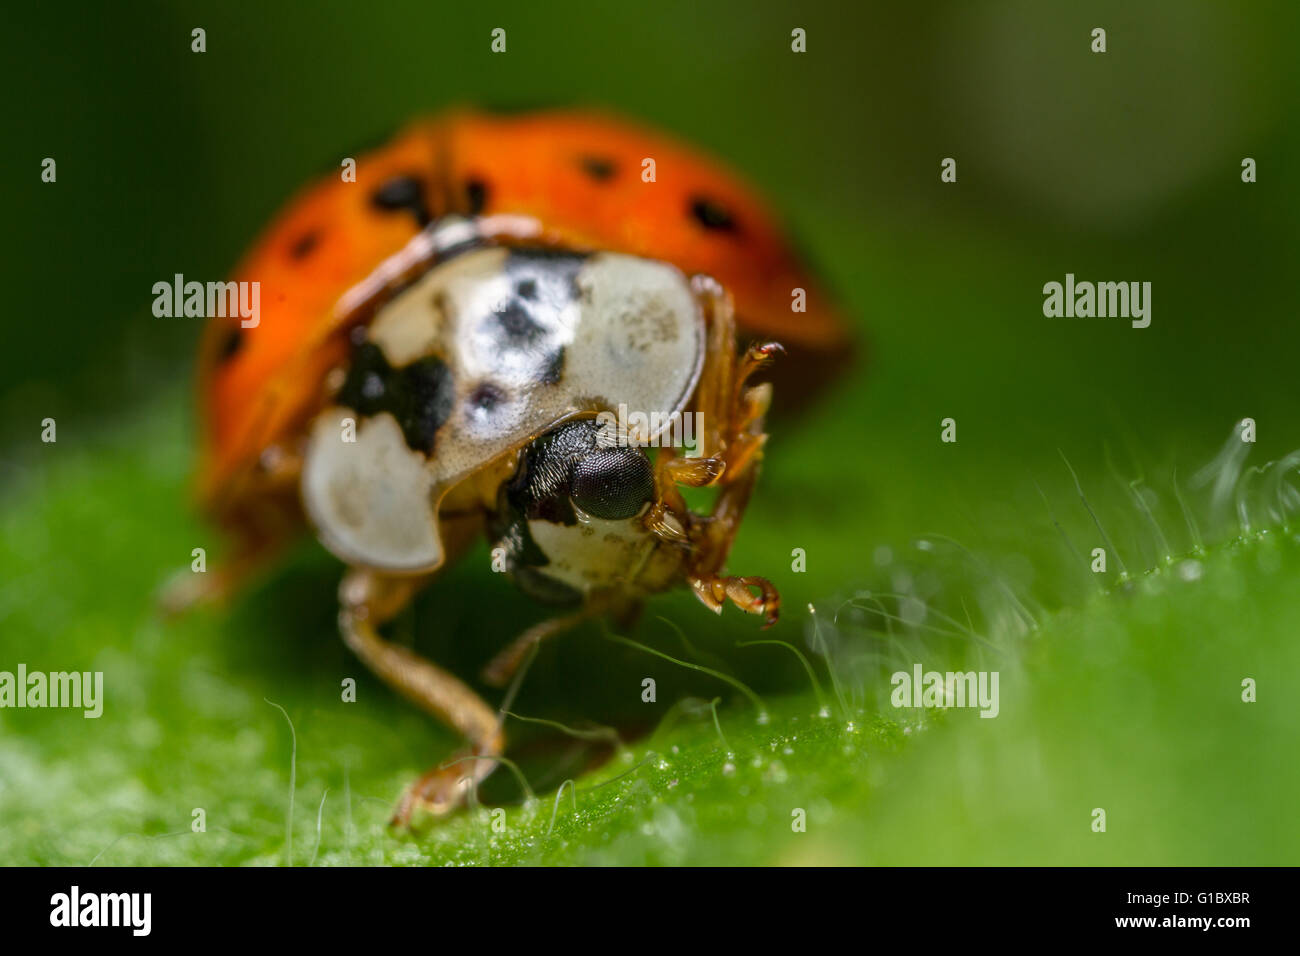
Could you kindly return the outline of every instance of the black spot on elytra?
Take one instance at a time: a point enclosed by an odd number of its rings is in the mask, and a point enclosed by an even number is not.
[[[297,238],[289,248],[289,257],[293,260],[298,261],[304,259],[317,247],[320,237],[319,232],[315,230],[310,230]]]
[[[241,349],[244,343],[243,329],[238,326],[232,326],[225,333],[218,347],[217,356],[219,363],[225,363],[234,357]]]
[[[605,182],[609,180],[615,175],[616,167],[612,160],[604,157],[586,155],[579,158],[580,165],[585,174],[597,182]]]
[[[412,214],[422,228],[432,220],[425,197],[424,184],[414,175],[400,175],[389,178],[371,194],[371,202],[374,207],[387,212],[406,211]]]
[[[721,204],[706,197],[695,196],[690,201],[689,212],[696,222],[706,229],[717,231],[731,232],[736,230],[736,223],[734,218],[728,210]]]
[[[466,182],[464,187],[465,199],[469,215],[476,216],[482,213],[486,207],[489,196],[489,191],[486,183],[479,179],[473,178]]]
[[[435,447],[438,430],[450,415],[454,402],[454,390],[450,371],[440,359],[430,356],[396,369],[389,364],[381,349],[373,343],[364,343],[356,348],[346,379],[337,396],[338,401],[365,416],[373,416],[386,412],[391,413],[401,428],[408,447],[430,455]]]
[[[562,307],[564,299],[578,299],[583,292],[577,281],[577,276],[588,257],[562,248],[537,246],[510,249],[505,266],[507,273],[513,277],[516,297],[526,301],[546,303],[546,307]]]

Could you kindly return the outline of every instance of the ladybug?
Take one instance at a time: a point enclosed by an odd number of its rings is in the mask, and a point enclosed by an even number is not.
[[[728,603],[774,624],[780,597],[766,578],[727,575],[725,562],[757,476],[772,386],[749,379],[787,345],[827,366],[847,349],[846,327],[752,191],[712,161],[661,135],[600,114],[554,112],[508,117],[459,112],[414,123],[386,146],[356,160],[354,182],[337,176],[311,187],[288,206],[236,270],[235,280],[260,283],[262,313],[251,327],[237,316],[209,318],[200,355],[201,452],[197,491],[202,509],[235,540],[231,561],[204,578],[206,594],[228,593],[308,528],[348,567],[338,593],[344,642],[383,680],[467,739],[466,758],[436,767],[407,788],[393,823],[449,812],[492,770],[505,745],[499,714],[462,680],[382,636],[379,630],[445,565],[486,534],[495,563],[529,596],[558,609],[494,658],[484,678],[500,687],[539,642],[595,615],[631,615],[649,595],[684,584],[715,613]],[[711,513],[695,514],[684,502],[682,487],[718,488]],[[673,429],[684,420],[700,423],[689,455]],[[806,295],[806,312],[790,308],[796,289]]]

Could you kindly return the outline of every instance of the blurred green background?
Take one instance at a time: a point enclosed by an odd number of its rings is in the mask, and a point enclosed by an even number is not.
[[[1060,457],[1066,454],[1133,573],[1193,546],[1171,488],[1210,458],[1243,415],[1259,423],[1256,465],[1300,447],[1294,389],[1300,212],[1295,3],[1023,3],[538,5],[161,3],[29,5],[7,13],[3,249],[10,279],[0,363],[0,668],[104,669],[111,698],[100,722],[61,712],[0,712],[0,862],[86,862],[111,845],[101,862],[274,862],[282,858],[289,735],[265,696],[286,705],[299,733],[296,862],[305,863],[325,787],[320,861],[801,862],[1296,862],[1296,842],[1274,838],[1275,809],[1296,796],[1295,715],[1277,702],[1296,689],[1294,553],[1213,553],[1202,590],[1102,599],[1052,521],[1086,554],[1098,538]],[[719,154],[766,192],[856,321],[864,360],[803,417],[777,421],[762,484],[731,561],[736,572],[770,575],[782,588],[788,614],[772,635],[814,652],[805,604],[827,609],[863,590],[916,593],[958,615],[966,602],[981,634],[1017,636],[994,592],[1016,594],[1040,630],[1014,650],[1022,704],[997,721],[939,721],[938,743],[909,741],[910,721],[838,713],[834,732],[765,728],[724,685],[582,632],[541,654],[517,707],[522,714],[648,729],[677,698],[724,696],[719,727],[700,709],[654,751],[679,750],[633,795],[591,792],[557,843],[482,844],[471,815],[419,843],[393,841],[379,826],[401,783],[448,751],[453,741],[360,674],[333,634],[336,564],[312,544],[232,609],[164,623],[152,611],[155,588],[199,546],[221,547],[187,509],[195,320],[153,318],[151,284],[174,275],[220,278],[293,189],[418,114],[457,104],[510,108],[591,103],[648,121]],[[426,652],[468,676],[538,613],[474,558],[442,580],[397,627]],[[683,594],[659,600],[634,636],[675,655],[718,664],[785,702],[773,712],[812,719],[804,671],[783,648],[735,648],[758,633],[736,614],[715,620]],[[1138,331],[1119,319],[1045,319],[1041,286],[1065,277],[1152,282],[1152,326]],[[1110,795],[1153,829],[1089,845],[1055,814],[1082,819]],[[826,628],[852,704],[879,694],[851,654],[879,619]],[[540,792],[581,771],[586,755],[524,728]],[[912,569],[916,537],[950,535],[972,554],[940,569]],[[1187,657],[1226,681],[1215,704],[1182,691]],[[1253,666],[1272,688],[1249,715],[1225,703]],[[1242,530],[1202,497],[1191,504],[1209,544]],[[123,839],[188,831],[193,806],[208,807],[212,841]],[[815,806],[807,842],[790,845],[788,806]],[[348,711],[336,702],[339,675],[362,679],[363,698]],[[661,679],[660,706],[651,713],[638,698],[643,673]],[[934,663],[969,659],[969,647],[923,645]],[[1068,721],[1071,694],[1098,721],[1090,734]],[[1115,654],[1071,660],[1099,631]],[[42,418],[58,419],[58,444],[39,443]],[[489,53],[490,30],[507,29],[508,53]],[[957,419],[958,443],[939,442],[940,419]],[[1229,775],[1216,754],[1268,773]],[[791,28],[807,30],[808,53],[790,53]],[[958,183],[940,183],[942,158],[957,159]],[[1107,29],[1108,52],[1090,53],[1090,30]],[[58,160],[58,184],[39,181],[45,156]],[[1242,157],[1258,161],[1258,183],[1241,183]],[[790,573],[791,549],[807,550],[807,573]],[[207,53],[189,52],[194,26],[207,30]],[[337,808],[347,766],[351,817]],[[1136,500],[1126,482],[1142,476],[1151,488]],[[911,845],[889,839],[896,831],[930,835]]]

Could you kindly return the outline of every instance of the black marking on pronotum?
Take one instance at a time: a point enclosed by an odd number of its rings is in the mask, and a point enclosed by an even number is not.
[[[244,343],[244,338],[241,327],[233,326],[226,331],[218,347],[217,353],[218,363],[224,363],[233,358],[241,349]]]
[[[392,369],[378,346],[367,342],[358,345],[354,350],[351,365],[337,396],[338,401],[364,415],[373,415],[385,410],[385,400],[388,380],[392,375]]]
[[[617,170],[613,161],[605,157],[585,155],[579,158],[581,169],[593,180],[597,182],[605,182],[611,179]]]
[[[401,428],[407,445],[413,450],[429,454],[433,452],[438,431],[450,415],[454,404],[454,391],[451,373],[443,361],[431,355],[400,368],[393,369],[377,344],[365,343],[356,348],[346,379],[337,396],[338,401],[365,416],[372,416],[385,412],[391,413]]]
[[[301,260],[308,256],[317,247],[320,237],[318,230],[311,230],[299,236],[290,246],[289,253],[290,258],[296,261]]]
[[[483,328],[500,337],[502,347],[516,349],[541,349],[547,346],[548,333],[555,324],[565,322],[567,310],[574,309],[582,294],[577,278],[587,257],[566,250],[543,247],[511,248],[505,262],[505,271],[511,282],[511,292],[494,312],[483,319]],[[563,367],[563,356],[547,353],[548,365],[543,374],[548,384],[555,384]]]
[[[468,396],[467,400],[471,407],[477,410],[490,413],[506,401],[507,397],[504,391],[496,385],[490,382],[483,382],[475,387]]]
[[[579,268],[588,256],[557,246],[538,246],[519,247],[512,249],[508,264],[513,264],[535,262],[570,262]]]
[[[388,179],[371,194],[371,202],[376,208],[386,211],[408,211],[413,215],[421,227],[427,225],[432,219],[426,200],[424,186],[418,177],[411,175],[398,175]]]
[[[582,291],[576,279],[588,256],[556,247],[537,246],[510,249],[505,264],[506,272],[514,278],[515,295],[526,302],[538,302],[553,308],[563,308],[571,300],[578,299]],[[563,284],[557,290],[557,282]]]
[[[467,179],[464,187],[465,199],[469,215],[474,216],[480,215],[486,207],[489,196],[489,191],[486,183],[476,178]]]
[[[566,351],[565,347],[559,347],[550,357],[545,368],[542,373],[541,380],[543,384],[550,385],[558,384],[563,376],[566,358]]]
[[[544,334],[544,330],[533,318],[522,302],[517,299],[509,299],[499,311],[493,312],[492,319],[498,326],[512,347],[523,347],[533,344]]]
[[[416,361],[402,369],[403,381],[409,397],[405,415],[398,417],[410,447],[432,452],[437,431],[450,415],[454,402],[454,393],[451,373],[443,361],[431,356]]]
[[[709,230],[730,232],[736,230],[736,223],[734,218],[728,210],[721,204],[706,197],[695,196],[690,200],[689,209],[690,214],[700,225]]]

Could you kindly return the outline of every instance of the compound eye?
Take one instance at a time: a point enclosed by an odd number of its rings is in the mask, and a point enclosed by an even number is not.
[[[639,449],[629,448],[596,449],[576,462],[570,480],[570,497],[576,506],[593,517],[610,520],[625,519],[635,516],[653,496],[655,488],[654,477],[649,460]]]

